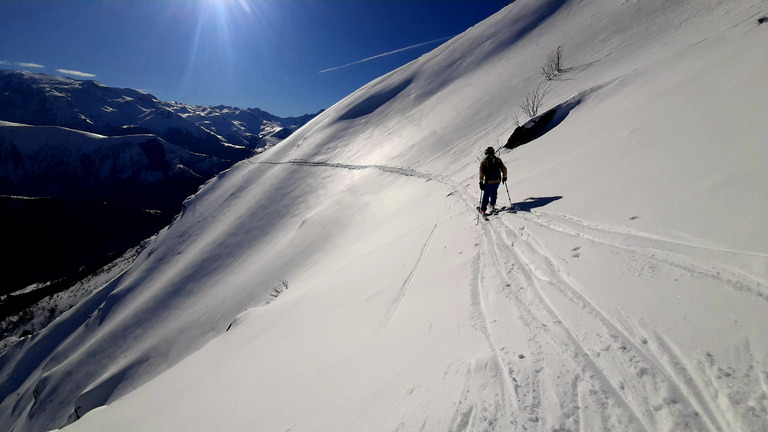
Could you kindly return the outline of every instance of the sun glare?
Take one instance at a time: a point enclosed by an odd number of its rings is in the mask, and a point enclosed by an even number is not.
[[[184,76],[179,85],[183,90],[188,91],[193,88],[192,76],[205,74],[212,79],[218,79],[235,82],[238,69],[242,67],[242,59],[252,54],[250,46],[263,40],[265,34],[269,35],[270,20],[266,17],[277,2],[249,0],[196,0],[182,3],[190,13],[184,15],[195,18],[193,33],[189,39],[189,49]]]
[[[210,5],[219,10],[222,10],[228,12],[244,12],[249,14],[252,13],[252,7],[250,3],[254,3],[246,0],[202,0],[202,3]]]
[[[198,8],[198,16],[197,31],[195,37],[195,45],[204,40],[215,45],[215,51],[224,51],[227,55],[231,55],[232,45],[237,38],[239,33],[252,24],[251,19],[255,17],[255,2],[250,2],[246,0],[200,0],[197,2]]]

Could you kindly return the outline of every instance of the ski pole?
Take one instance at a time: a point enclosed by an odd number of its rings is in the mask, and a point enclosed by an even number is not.
[[[482,205],[484,190],[481,190],[480,200],[479,202],[476,221],[476,225],[479,224],[480,210],[479,210]]]
[[[511,197],[509,192],[508,187],[506,182],[504,182],[505,186],[508,196],[510,203],[510,210],[512,210],[513,204],[511,200]]]

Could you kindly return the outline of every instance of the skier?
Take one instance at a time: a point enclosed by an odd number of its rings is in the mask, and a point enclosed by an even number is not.
[[[478,209],[483,215],[487,215],[486,210],[490,202],[491,214],[495,209],[498,189],[501,182],[507,183],[507,169],[500,158],[495,156],[495,152],[493,147],[488,147],[485,151],[485,157],[480,165],[479,174],[479,188],[484,192],[480,208]]]

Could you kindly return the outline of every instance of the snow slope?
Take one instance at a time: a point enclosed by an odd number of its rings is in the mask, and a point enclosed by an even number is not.
[[[270,151],[239,164],[205,185],[174,223],[152,240],[133,266],[41,332],[23,341],[0,360],[0,426],[19,432],[66,426],[65,431],[349,430],[354,431],[573,431],[756,431],[768,429],[768,235],[765,229],[768,95],[768,28],[754,23],[768,12],[768,0],[718,1],[520,0],[421,58],[365,86],[319,116]],[[518,103],[539,81],[542,62],[559,45],[570,70],[551,85],[544,109],[563,104],[572,108],[559,125],[539,139],[501,156],[510,170],[508,187],[500,191],[500,204],[516,204],[487,222],[476,220],[478,158],[484,148],[507,140]],[[275,299],[269,295],[283,280],[289,286]]]

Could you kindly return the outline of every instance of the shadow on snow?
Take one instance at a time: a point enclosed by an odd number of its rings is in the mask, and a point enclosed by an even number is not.
[[[533,209],[545,206],[555,201],[559,200],[563,198],[562,196],[553,196],[551,197],[530,197],[523,201],[515,203],[510,207],[503,209],[502,212],[509,212],[513,213],[520,212],[529,212]]]

